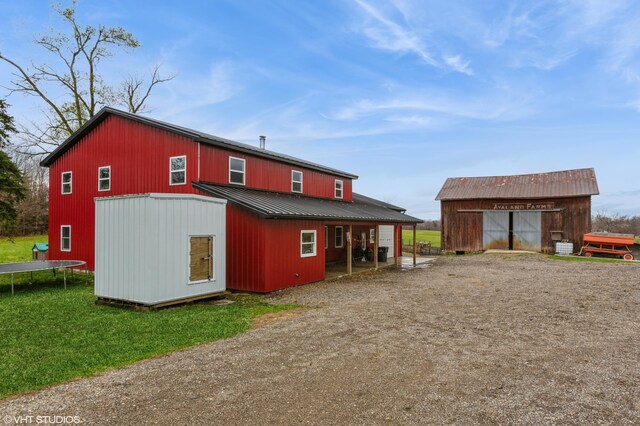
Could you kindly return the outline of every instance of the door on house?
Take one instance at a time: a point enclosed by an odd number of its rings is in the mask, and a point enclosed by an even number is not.
[[[489,211],[483,213],[483,250],[496,249],[506,250],[510,248],[509,243],[510,227],[509,212],[499,211]]]
[[[211,280],[214,278],[214,271],[213,267],[214,263],[214,236],[190,236],[190,245],[189,258],[190,262],[189,269],[189,281],[193,282]]]
[[[541,251],[541,212],[537,211],[516,211],[512,213],[512,245],[511,249],[518,250],[522,250]]]
[[[390,257],[394,257],[394,225],[379,225],[379,247],[388,247],[388,251],[387,256]]]

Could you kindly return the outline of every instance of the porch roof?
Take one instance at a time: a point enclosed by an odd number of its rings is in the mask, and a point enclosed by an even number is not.
[[[326,199],[294,194],[276,192],[202,182],[193,182],[194,187],[208,194],[226,199],[257,214],[262,218],[277,219],[303,219],[326,220],[338,220],[362,222],[406,223],[410,224],[423,222],[422,220],[405,214],[397,210],[385,207],[383,202],[366,197],[358,197],[354,193],[354,201],[346,201]]]

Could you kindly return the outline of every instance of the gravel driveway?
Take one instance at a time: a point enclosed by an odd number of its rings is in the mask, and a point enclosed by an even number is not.
[[[386,271],[337,282],[307,285],[268,296],[275,302],[296,302],[306,307],[277,321],[264,317],[257,328],[241,336],[196,347],[97,376],[57,386],[38,393],[0,402],[0,415],[77,415],[86,423],[141,424],[375,424],[474,423],[640,423],[640,265],[556,262],[539,255],[481,255],[439,258],[431,268],[406,271]]]

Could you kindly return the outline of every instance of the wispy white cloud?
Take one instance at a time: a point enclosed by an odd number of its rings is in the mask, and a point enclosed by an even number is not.
[[[444,95],[424,92],[424,93],[378,100],[363,99],[337,110],[328,116],[334,119],[344,121],[352,121],[375,115],[386,115],[398,122],[398,112],[405,112],[405,123],[416,122],[410,117],[415,117],[417,112],[430,113],[435,115],[453,118],[484,120],[512,120],[521,118],[534,114],[533,97],[525,95],[492,94],[478,97],[462,96],[457,98],[451,95]]]
[[[422,61],[431,66],[458,72],[469,75],[473,75],[469,60],[464,60],[461,55],[442,55],[431,53],[421,35],[406,25],[402,25],[384,14],[378,9],[363,0],[353,0],[363,10],[368,18],[368,24],[360,31],[373,42],[375,47],[380,49],[402,54],[412,53],[419,57]],[[406,20],[406,12],[399,10]]]
[[[452,56],[448,56],[444,55],[443,58],[446,64],[452,69],[458,72],[469,75],[474,75],[473,71],[470,67],[470,60],[464,61],[460,55]]]
[[[193,74],[189,73],[179,74],[171,82],[160,87],[157,95],[154,99],[153,105],[161,111],[164,118],[172,117],[192,111],[200,109],[229,100],[243,89],[243,84],[236,79],[237,72],[236,67],[232,62],[221,62],[210,67],[208,73],[202,74]]]

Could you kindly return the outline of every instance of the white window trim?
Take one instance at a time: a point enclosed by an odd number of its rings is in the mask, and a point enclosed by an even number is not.
[[[317,256],[317,231],[315,230],[301,230],[300,237],[300,253],[301,257],[312,257]],[[303,248],[303,244],[312,244],[310,243],[303,243],[303,238],[302,236],[306,233],[311,233],[314,235],[313,248],[313,252],[311,253],[303,253],[302,246]]]
[[[71,237],[72,239],[71,226],[72,225],[61,225],[60,228],[60,251],[63,252],[71,252],[72,242]],[[69,248],[64,250],[63,245],[63,228],[69,228],[69,235],[68,239],[69,241]]]
[[[61,172],[61,194],[65,195],[72,194],[72,182],[73,180],[72,171]],[[65,173],[70,175],[70,179],[68,183],[70,191],[68,192],[64,192],[64,187],[65,183],[64,181],[64,177]]]
[[[296,193],[303,193],[303,172],[298,170],[292,170],[291,175],[291,192]],[[300,175],[300,181],[295,181],[294,178],[294,173],[299,173]],[[300,185],[300,191],[295,191],[294,188],[294,183],[299,183]]]
[[[343,199],[344,189],[344,184],[343,180],[336,179],[334,182],[334,197],[338,199]],[[339,192],[340,190],[340,196],[338,196],[338,182],[340,183],[340,187]]]
[[[98,191],[101,192],[106,192],[111,190],[111,166],[100,166],[102,167],[98,167]],[[105,179],[100,177],[100,173],[102,169],[108,169],[109,171],[109,177]],[[104,180],[108,181],[108,189],[101,189],[100,186],[101,181],[105,181]]]
[[[180,155],[178,156],[174,156],[169,158],[169,185],[172,186],[186,185],[187,181],[187,156],[185,155]],[[178,158],[184,158],[184,169],[182,169],[172,170],[172,160]],[[174,172],[184,172],[184,182],[180,183],[172,183],[172,173]]]
[[[334,247],[336,248],[340,248],[344,247],[344,236],[343,227],[341,226],[336,226],[335,228],[334,243]],[[341,235],[341,243],[339,246],[337,243],[337,236],[340,235]],[[339,232],[338,233],[338,228],[341,231]]]
[[[229,184],[242,185],[246,185],[246,159],[235,157],[229,156],[229,160],[228,169],[229,169],[228,180]],[[241,172],[237,170],[233,170],[233,172],[238,173],[242,173],[242,183],[232,182],[231,179],[231,174],[232,170],[231,167],[231,163],[232,159],[241,161],[243,164],[243,171]]]
[[[325,249],[326,251],[329,247],[328,241],[329,237],[328,226],[324,226],[325,234]]]

